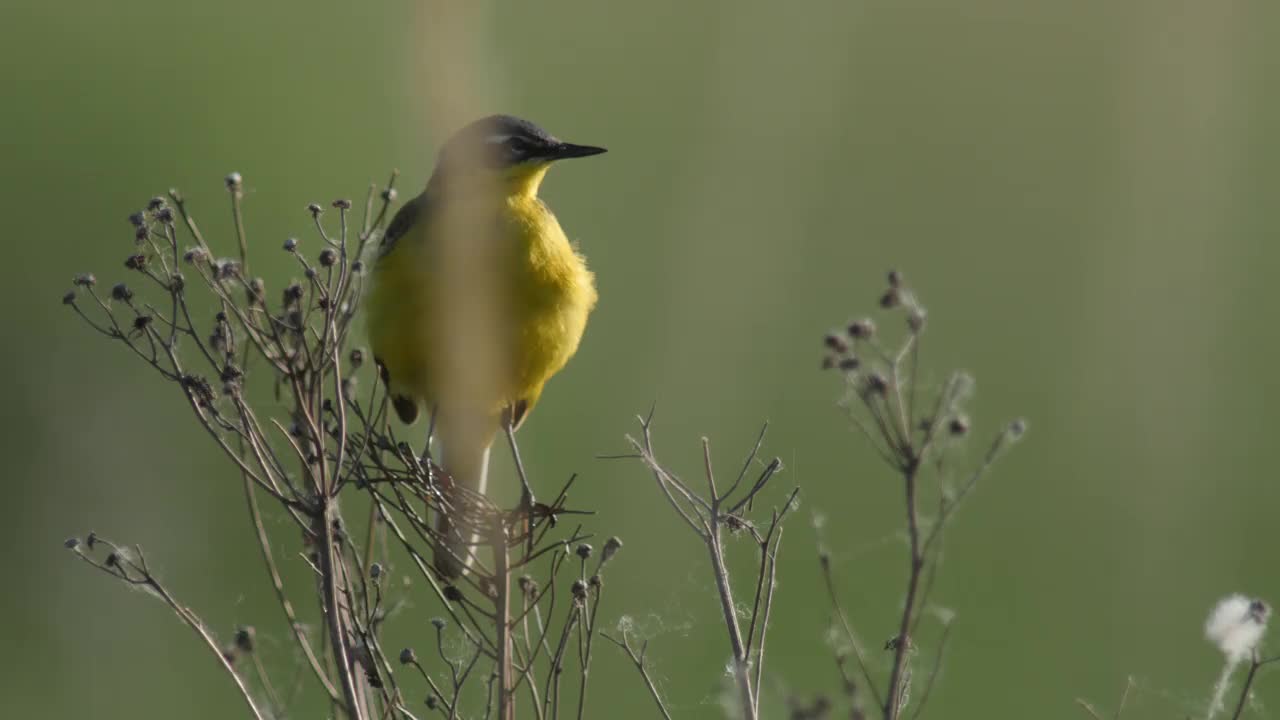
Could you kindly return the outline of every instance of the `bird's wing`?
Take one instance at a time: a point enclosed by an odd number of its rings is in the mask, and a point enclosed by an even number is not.
[[[388,226],[379,248],[379,257],[386,255],[394,248],[398,240],[407,234],[426,214],[429,197],[426,190],[404,204],[395,215]]]

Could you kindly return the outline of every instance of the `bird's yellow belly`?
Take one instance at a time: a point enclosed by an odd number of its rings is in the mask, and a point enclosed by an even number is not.
[[[521,403],[531,410],[546,383],[575,354],[596,298],[593,276],[563,234],[554,217],[535,198],[529,202],[508,204],[500,236],[489,240],[509,244],[513,252],[502,258],[487,292],[468,292],[464,284],[447,282],[428,227],[405,238],[377,264],[368,301],[369,337],[373,352],[386,367],[395,392],[407,393],[431,407],[448,394],[458,359],[450,356],[450,343],[461,342],[456,333],[472,333],[478,329],[449,322],[460,317],[492,317],[490,350],[503,356],[486,365],[499,369],[479,388],[475,411],[496,415],[507,407]],[[455,291],[443,296],[438,290],[446,284]],[[488,307],[493,313],[476,312]]]

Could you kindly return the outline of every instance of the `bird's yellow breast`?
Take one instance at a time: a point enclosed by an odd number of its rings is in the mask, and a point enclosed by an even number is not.
[[[490,415],[522,402],[531,410],[548,379],[564,366],[577,349],[597,297],[593,276],[549,209],[535,195],[540,172],[530,188],[519,188],[485,207],[474,205],[452,214],[446,197],[425,209],[416,223],[375,265],[367,307],[369,339],[374,353],[387,369],[395,392],[406,393],[431,407],[449,392],[459,361],[480,363],[500,369],[471,393]],[[467,269],[445,250],[453,243],[486,243],[485,247],[464,246],[466,258],[484,263],[485,282],[469,283]],[[478,331],[483,322],[496,340],[474,353],[497,354],[502,357],[458,358],[456,351]],[[457,217],[481,223],[484,227],[468,234]]]

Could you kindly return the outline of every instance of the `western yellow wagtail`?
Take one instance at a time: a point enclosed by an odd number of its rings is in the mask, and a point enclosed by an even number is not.
[[[442,465],[455,484],[483,494],[485,490],[490,445],[505,425],[515,429],[527,418],[549,380],[576,351],[597,298],[594,277],[548,207],[536,195],[552,162],[604,153],[604,148],[564,143],[532,123],[504,114],[478,119],[455,134],[443,147],[425,191],[404,205],[389,224],[374,270],[367,303],[369,339],[401,421],[413,423],[422,407],[435,414],[435,437],[440,441]],[[435,527],[445,540],[434,558],[437,569],[447,577],[458,577],[469,563],[472,541],[440,513]]]

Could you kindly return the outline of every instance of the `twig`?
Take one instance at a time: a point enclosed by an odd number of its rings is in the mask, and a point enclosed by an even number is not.
[[[112,550],[105,561],[100,562],[86,555],[78,542],[71,548],[79,558],[92,566],[129,584],[148,588],[167,605],[185,625],[198,635],[222,667],[231,677],[254,718],[264,720],[268,717],[257,705],[244,681],[195,613],[179,603],[157,578],[151,573],[141,549],[135,547],[137,561],[133,560],[117,546],[98,537],[95,541],[105,544]]]
[[[601,632],[602,637],[617,645],[629,658],[640,674],[651,696],[665,720],[673,720],[662,699],[645,665],[645,658],[648,642],[644,642],[638,654],[632,649],[628,635],[624,630],[621,641],[605,632]]]

